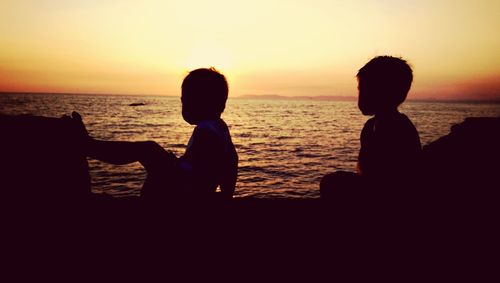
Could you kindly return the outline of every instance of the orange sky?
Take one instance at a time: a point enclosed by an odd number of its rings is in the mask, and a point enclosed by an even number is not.
[[[427,1],[368,0],[358,1],[324,0],[290,0],[284,1],[258,0],[241,2],[232,0],[195,1],[59,0],[2,0],[0,4],[0,91],[64,92],[178,95],[181,81],[186,72],[192,68],[215,66],[228,76],[232,95],[256,94],[305,95],[356,95],[355,74],[360,67],[375,55],[392,55],[405,57],[414,67],[415,81],[410,98],[447,98],[500,99],[500,1],[441,0]]]

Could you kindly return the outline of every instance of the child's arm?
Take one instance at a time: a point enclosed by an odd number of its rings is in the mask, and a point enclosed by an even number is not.
[[[228,177],[228,183],[221,183],[221,196],[225,199],[232,199],[235,191],[235,187],[237,175],[237,166],[230,171],[226,173],[231,175],[229,179]]]
[[[368,172],[369,174],[371,167],[371,160],[372,162],[374,157],[373,154],[373,150],[372,150],[374,143],[373,136],[375,119],[371,117],[365,124],[361,132],[360,137],[360,148],[359,152],[357,165],[356,170],[359,175],[364,175]]]
[[[356,167],[356,173],[359,175],[363,175],[363,170],[362,170],[360,162],[358,160]]]
[[[192,144],[190,148],[183,157],[180,158],[180,168],[186,176],[186,180],[190,182],[194,189],[203,191],[207,190],[215,185],[218,181],[220,166],[221,166],[220,145],[213,133],[205,129],[195,128],[192,139]]]
[[[219,137],[212,132],[202,128],[195,129],[193,142],[194,164],[192,173],[193,179],[200,181],[194,186],[197,188],[208,188],[211,192],[218,183],[220,190],[218,197],[225,199],[232,199],[235,189],[237,174],[237,167],[238,159],[237,154],[233,147],[234,154],[228,154],[225,150],[224,146]]]

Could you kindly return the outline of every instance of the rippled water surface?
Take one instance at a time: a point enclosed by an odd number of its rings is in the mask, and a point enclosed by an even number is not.
[[[369,118],[361,115],[354,101],[281,100],[229,99],[223,118],[229,126],[240,160],[236,196],[277,197],[318,197],[319,181],[324,174],[336,170],[354,170],[359,148],[359,134],[365,121]],[[82,114],[90,134],[98,139],[132,141],[153,140],[181,156],[194,127],[182,120],[180,99],[175,97],[117,96],[22,94],[0,94],[0,114],[31,114],[57,117],[75,110]],[[448,133],[451,125],[460,122],[466,117],[489,116],[500,116],[500,106],[495,104],[449,103],[408,102],[401,107],[401,111],[409,116],[418,129],[423,145],[428,143]],[[104,192],[118,196],[138,195],[146,173],[138,163],[119,166],[111,165],[89,159],[94,192]],[[130,103],[143,103],[146,105],[133,107]]]

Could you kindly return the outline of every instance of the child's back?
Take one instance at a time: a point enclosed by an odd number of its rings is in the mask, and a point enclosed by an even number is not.
[[[217,187],[220,187],[221,192],[227,195],[232,195],[235,189],[236,180],[237,174],[238,158],[235,148],[232,142],[228,127],[222,119],[216,120],[207,120],[198,123],[189,142],[184,155],[180,159],[179,166],[183,167],[183,171],[188,172],[191,176],[187,175],[188,190],[194,190],[194,193],[198,195],[210,194],[216,191]]]
[[[398,112],[395,112],[388,115],[373,117],[366,122],[361,133],[361,146],[358,159],[358,170],[363,176],[383,179],[406,176],[408,172],[413,172],[418,165],[418,161],[420,157],[421,147],[419,136],[415,127],[407,116]]]
[[[417,130],[408,117],[398,111],[398,107],[406,98],[413,79],[412,69],[403,59],[387,56],[381,56],[373,59],[360,69],[357,75],[359,96],[358,101],[358,107],[364,115],[374,116],[365,123],[360,139],[361,145],[358,160],[358,174],[347,172],[337,172],[324,176],[320,186],[322,198],[335,198],[347,191],[347,195],[351,195],[349,190],[358,191],[368,187],[375,188],[391,188],[407,180],[406,185],[414,181],[414,176],[418,171],[420,163],[421,144]]]
[[[360,69],[357,75],[359,92],[358,105],[363,115],[375,115],[367,121],[361,133],[361,147],[358,162],[358,171],[363,176],[387,181],[405,178],[414,173],[418,166],[421,148],[418,132],[408,117],[398,112],[398,106],[405,101],[413,79],[412,69],[403,59],[387,56],[381,56],[373,59]]]

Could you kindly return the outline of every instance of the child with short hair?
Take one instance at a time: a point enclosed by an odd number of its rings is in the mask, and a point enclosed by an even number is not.
[[[101,141],[90,138],[88,145],[88,156],[106,162],[114,164],[125,164],[139,161],[147,171],[147,176],[141,192],[141,197],[150,200],[159,201],[178,197],[197,198],[204,198],[213,196],[219,186],[223,198],[232,198],[235,188],[237,175],[238,157],[227,126],[220,116],[224,110],[228,94],[228,85],[225,77],[214,68],[202,68],[191,71],[185,78],[182,84],[182,114],[185,121],[196,126],[190,139],[184,155],[178,158],[171,152],[165,150],[155,142],[151,141],[139,142]],[[81,117],[77,113],[73,113],[73,118],[81,121]]]
[[[402,180],[408,180],[418,168],[421,150],[421,145],[418,133],[415,127],[408,117],[398,111],[398,106],[405,100],[410,89],[413,78],[412,70],[404,59],[388,56],[380,56],[374,58],[359,70],[357,75],[359,96],[358,101],[358,107],[364,115],[374,116],[365,123],[360,137],[361,147],[358,158],[358,174],[346,172],[336,172],[332,174],[325,175],[321,181],[320,190],[322,198],[330,198],[336,195],[335,191],[345,189],[341,187],[356,187],[376,184],[390,186],[396,185]]]

